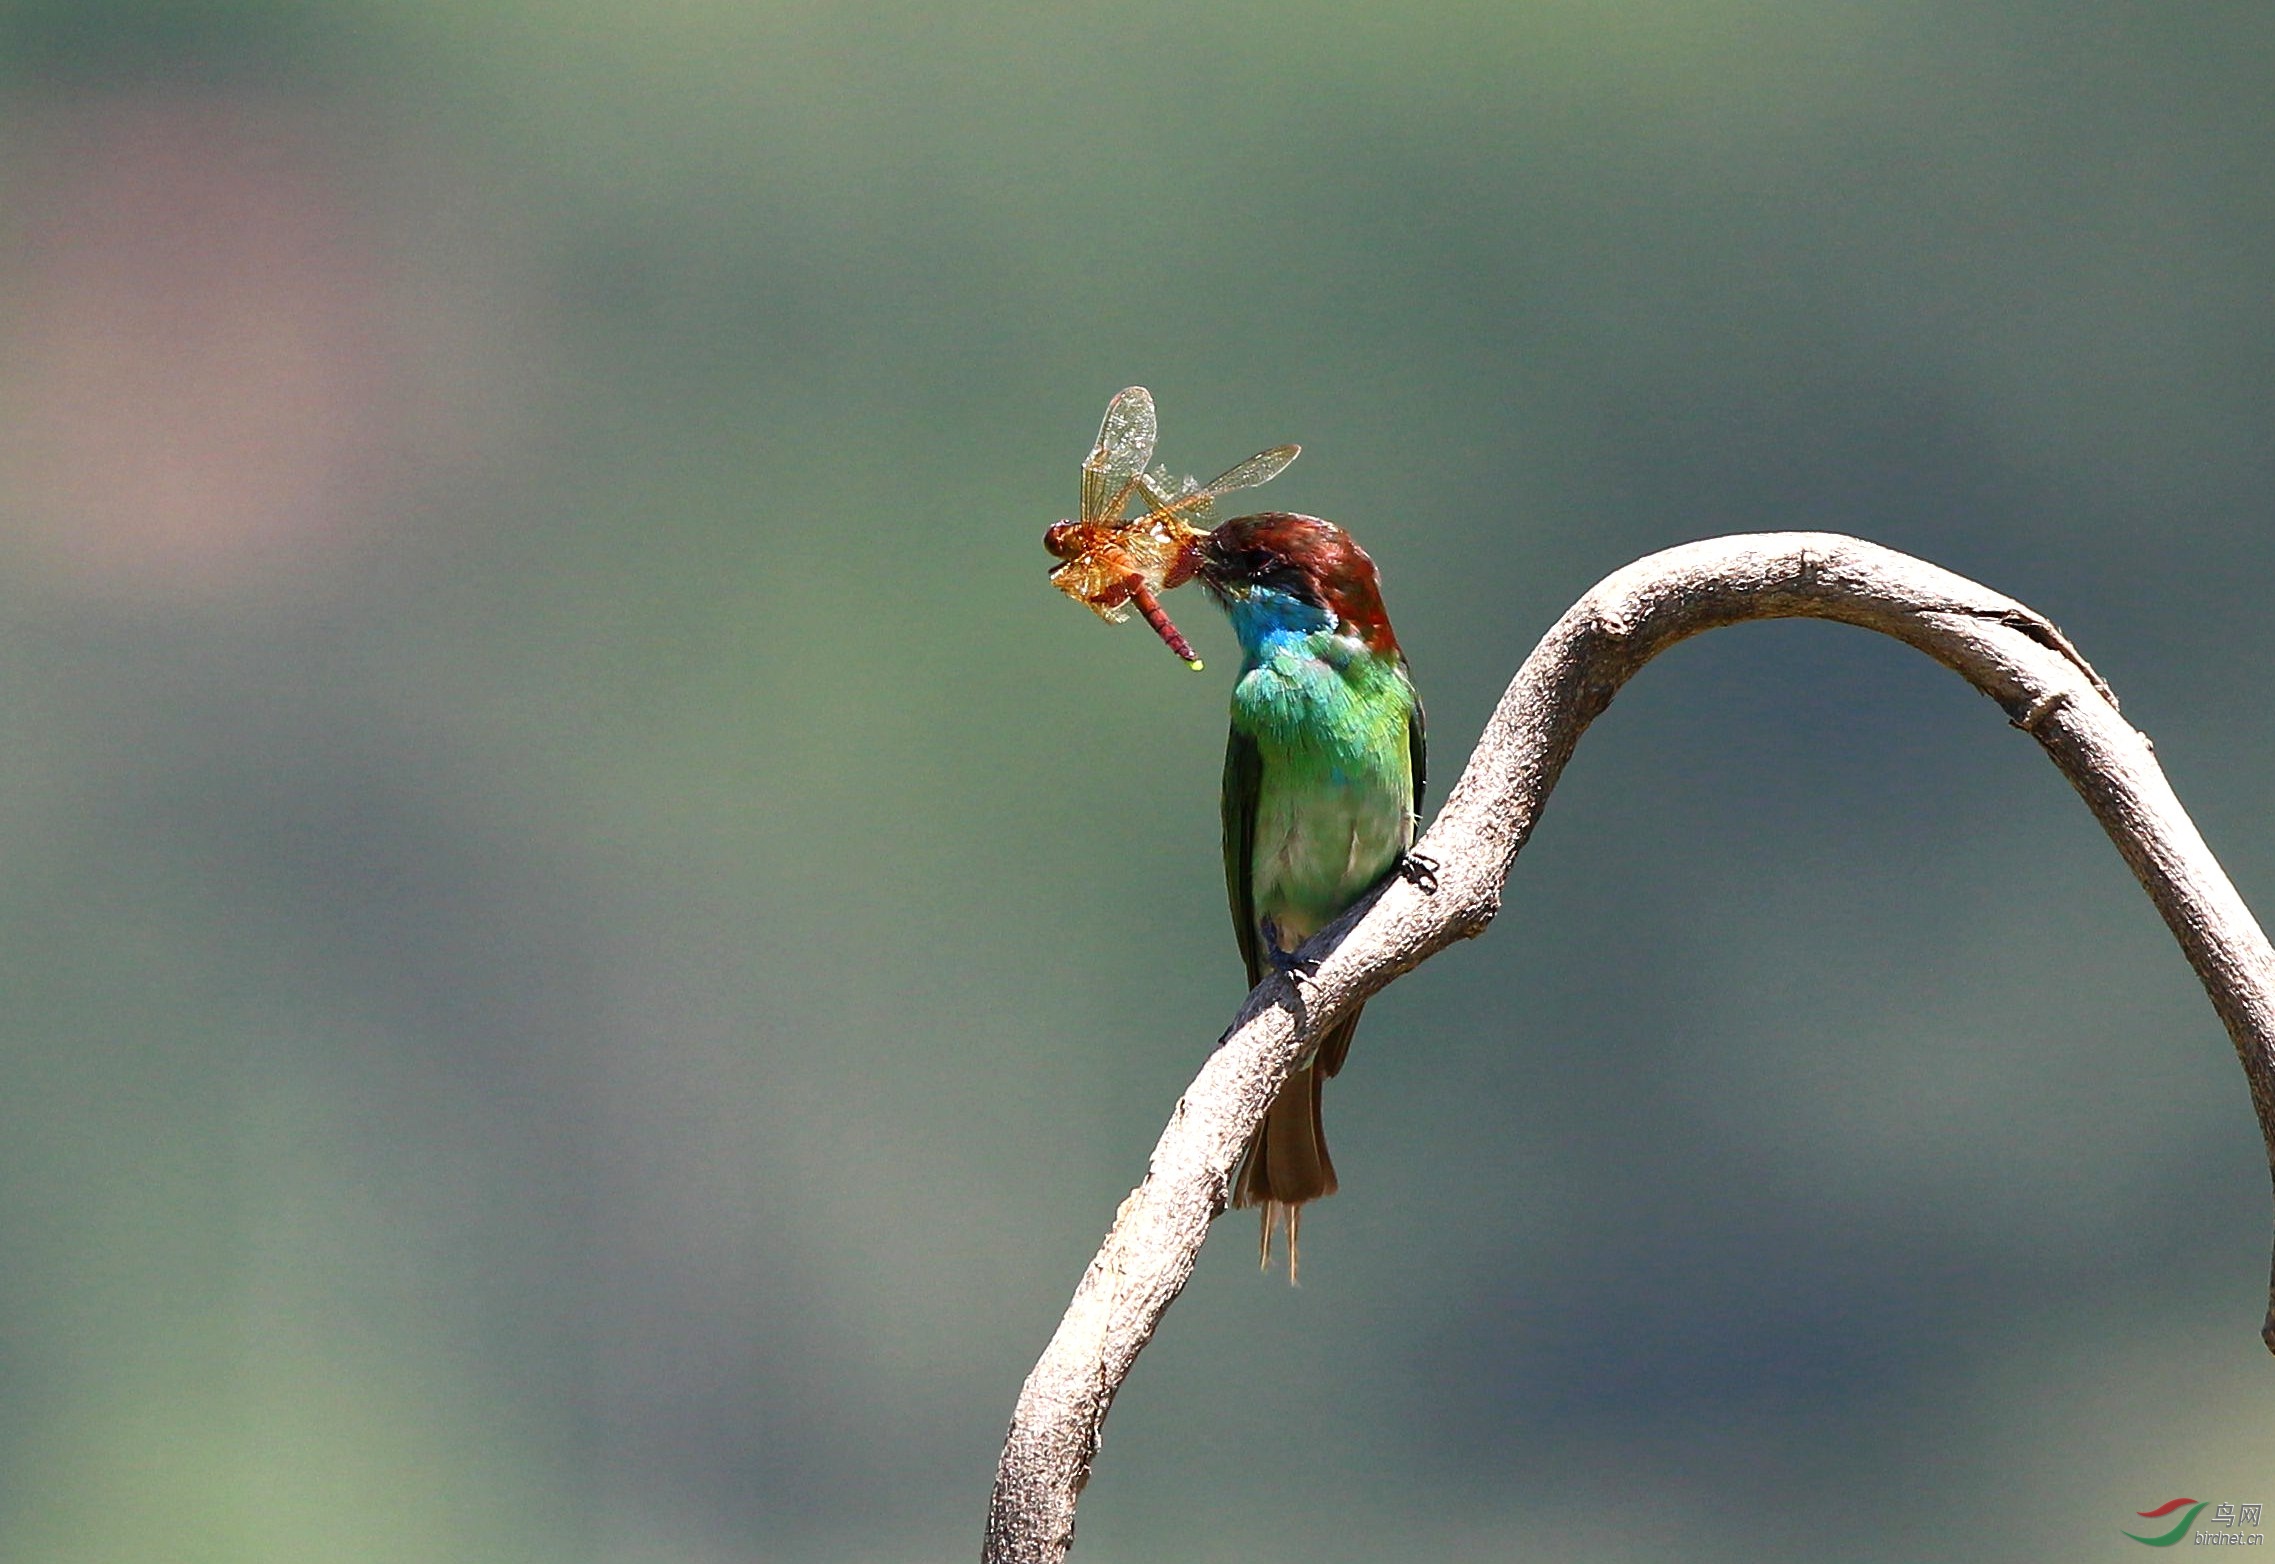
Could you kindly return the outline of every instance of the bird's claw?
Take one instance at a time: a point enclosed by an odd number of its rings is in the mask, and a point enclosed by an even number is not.
[[[1281,948],[1278,928],[1272,920],[1267,919],[1262,923],[1263,947],[1268,960],[1275,971],[1299,987],[1315,973],[1317,962],[1301,960],[1295,951]]]
[[[1425,894],[1434,894],[1439,888],[1438,874],[1440,866],[1437,860],[1426,855],[1409,851],[1402,856],[1398,866],[1398,874]]]
[[[1270,962],[1277,973],[1299,984],[1315,974],[1317,963],[1300,959],[1295,952],[1283,951],[1273,948],[1268,953]]]

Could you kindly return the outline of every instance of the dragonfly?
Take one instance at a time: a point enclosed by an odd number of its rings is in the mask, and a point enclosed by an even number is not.
[[[1056,523],[1044,533],[1044,547],[1062,562],[1049,572],[1052,583],[1111,622],[1124,622],[1133,606],[1171,651],[1197,672],[1204,665],[1163,609],[1156,594],[1190,580],[1197,563],[1197,549],[1221,496],[1260,485],[1281,473],[1301,451],[1292,443],[1261,451],[1203,485],[1149,465],[1156,445],[1157,417],[1151,394],[1141,385],[1120,391],[1109,403],[1094,447],[1082,466],[1080,518]],[[1138,516],[1125,515],[1132,500],[1145,507]]]

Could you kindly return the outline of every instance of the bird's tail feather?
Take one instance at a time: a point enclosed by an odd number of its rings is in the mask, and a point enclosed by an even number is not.
[[[1288,1239],[1289,1276],[1292,1285],[1297,1277],[1300,1210],[1302,1204],[1334,1194],[1339,1186],[1324,1136],[1321,1108],[1324,1079],[1340,1067],[1358,1019],[1356,1012],[1339,1024],[1322,1043],[1313,1060],[1289,1076],[1251,1141],[1235,1180],[1233,1205],[1261,1207],[1260,1264],[1270,1268],[1273,1231],[1284,1224]]]

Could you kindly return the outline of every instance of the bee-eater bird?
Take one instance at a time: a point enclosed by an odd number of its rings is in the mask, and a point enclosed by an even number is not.
[[[1271,968],[1286,970],[1296,949],[1401,865],[1415,837],[1425,771],[1425,714],[1381,600],[1376,566],[1346,532],[1329,522],[1293,513],[1271,513],[1228,520],[1200,541],[1192,572],[1227,611],[1244,658],[1233,693],[1222,801],[1224,857],[1233,919],[1251,987]],[[1360,1017],[1354,1009],[1285,1083],[1247,1149],[1235,1182],[1234,1205],[1261,1207],[1261,1260],[1269,1266],[1274,1228],[1286,1224],[1290,1281],[1295,1280],[1300,1206],[1338,1188],[1321,1127],[1321,1085],[1341,1068]]]

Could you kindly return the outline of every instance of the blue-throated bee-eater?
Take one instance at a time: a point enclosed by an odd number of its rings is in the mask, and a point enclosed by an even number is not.
[[[1238,943],[1252,986],[1403,863],[1416,834],[1426,759],[1424,710],[1384,608],[1375,564],[1344,530],[1324,520],[1290,513],[1270,513],[1229,520],[1197,541],[1191,569],[1229,616],[1244,659],[1234,688],[1222,800],[1225,870]],[[1354,1009],[1285,1083],[1248,1148],[1234,1184],[1234,1205],[1261,1207],[1261,1257],[1269,1265],[1273,1229],[1286,1225],[1290,1281],[1296,1277],[1299,1208],[1338,1188],[1321,1123],[1321,1086],[1342,1067],[1360,1014]]]

